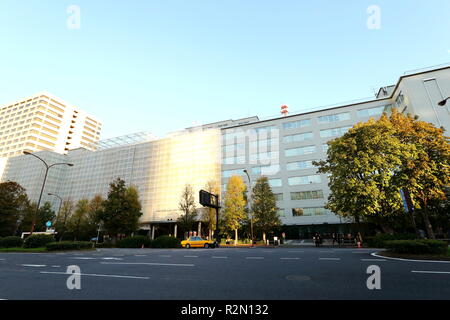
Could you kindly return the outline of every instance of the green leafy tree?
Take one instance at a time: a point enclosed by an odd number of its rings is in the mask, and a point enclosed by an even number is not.
[[[255,186],[252,190],[252,209],[255,228],[261,232],[263,236],[263,241],[265,242],[267,233],[274,230],[274,228],[281,226],[281,221],[277,213],[278,209],[276,205],[276,200],[275,196],[270,187],[267,177],[260,177],[256,182]]]
[[[68,232],[72,233],[74,241],[82,239],[85,239],[86,229],[88,222],[89,200],[85,199],[81,199],[76,203],[74,212],[69,218],[67,225]]]
[[[133,186],[126,187],[123,179],[118,178],[111,183],[107,198],[103,203],[103,208],[99,213],[99,219],[102,223],[104,228],[112,238],[115,243],[119,235],[129,235],[138,229],[139,218],[142,216],[142,207],[139,198],[138,190]]]
[[[18,227],[18,224],[24,212],[28,206],[29,202],[25,189],[15,182],[5,182],[0,184],[0,236],[10,236],[15,234]]]
[[[184,188],[182,192],[179,204],[179,208],[183,213],[178,217],[177,222],[181,229],[186,233],[190,230],[197,219],[197,214],[193,189],[191,185],[187,184]]]
[[[67,231],[67,223],[69,219],[69,218],[72,214],[75,206],[72,200],[69,199],[62,202],[62,206],[56,218],[55,225],[55,230],[60,241],[63,239]]]
[[[246,186],[241,176],[232,176],[229,180],[227,185],[227,189],[225,195],[224,205],[223,212],[223,221],[225,229],[229,231],[234,231],[235,235],[235,245],[238,241],[238,231],[241,227],[243,223],[247,220],[247,212],[246,208],[247,204],[246,197]]]
[[[399,169],[406,158],[415,157],[415,146],[404,145],[395,135],[396,131],[385,114],[377,121],[371,119],[367,122],[357,124],[344,135],[329,142],[326,160],[314,163],[318,166],[318,172],[329,175],[329,185],[331,193],[328,199],[327,208],[344,217],[352,216],[356,221],[367,220],[377,221],[385,232],[393,232],[389,219],[397,215],[404,215],[400,190],[406,181],[406,177]]]
[[[39,209],[36,214],[36,208],[37,204],[33,203],[29,204],[24,210],[24,214],[19,227],[20,232],[29,232],[34,221],[35,223],[34,232],[45,232],[47,228],[45,223],[49,221],[54,222],[56,215],[52,207],[51,203],[45,202]]]
[[[407,179],[406,185],[412,197],[414,204],[419,208],[423,218],[428,235],[431,239],[435,237],[429,216],[430,209],[433,203],[446,201],[445,189],[450,183],[450,146],[449,137],[444,136],[444,128],[436,128],[433,124],[419,120],[409,115],[405,116],[394,109],[389,119],[396,131],[396,137],[404,144],[416,148],[416,153],[414,157],[407,158],[403,163],[400,170]]]
[[[411,195],[414,205],[422,213],[429,237],[434,238],[433,230],[428,215],[430,204],[446,200],[444,189],[450,182],[450,147],[448,138],[443,135],[443,130],[436,128],[431,124],[418,120],[410,115],[402,115],[393,108],[391,116],[383,115],[378,121],[372,119],[365,123],[358,124],[351,129],[345,135],[330,142],[326,160],[315,163],[319,168],[319,172],[329,174],[329,184],[331,191],[327,207],[336,213],[343,216],[353,216],[357,222],[362,218],[369,221],[374,221],[380,224],[385,231],[391,231],[396,222],[406,221],[400,194],[400,189],[407,189]],[[414,216],[410,214],[411,224],[415,225]]]

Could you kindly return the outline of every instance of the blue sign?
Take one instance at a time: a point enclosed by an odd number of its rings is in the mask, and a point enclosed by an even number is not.
[[[46,222],[46,225],[48,228],[52,226],[52,222],[51,221],[47,221],[49,222]]]

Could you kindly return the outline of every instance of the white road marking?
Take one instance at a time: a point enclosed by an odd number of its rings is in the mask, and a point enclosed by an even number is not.
[[[102,264],[107,264],[114,265],[112,264],[121,265],[145,265],[164,266],[175,266],[192,267],[196,265],[192,264],[179,264],[161,263],[134,263],[120,262],[114,263],[116,262],[99,262]]]
[[[323,253],[336,253],[334,251],[328,250],[321,250],[318,252]]]
[[[6,259],[0,259],[0,261],[4,261]]]
[[[371,255],[375,257],[380,258],[391,260],[395,260],[402,261],[411,262],[430,263],[450,263],[450,261],[429,260],[419,260],[407,259],[388,257],[378,255],[375,253],[371,253]]]
[[[438,271],[410,271],[413,273],[420,273],[435,274],[450,274],[450,272]]]
[[[264,257],[246,257],[246,259],[264,259]]]
[[[226,259],[229,257],[225,256],[213,256],[210,258],[219,259]]]
[[[105,260],[124,260],[122,258],[108,257],[106,257],[101,259]]]
[[[144,257],[148,255],[146,255],[134,255],[137,257]]]
[[[75,258],[70,258],[70,259],[85,260],[93,260],[97,258],[85,257],[73,257]]]
[[[287,257],[283,257],[279,259],[284,260],[298,260],[301,258],[293,257],[291,258]]]
[[[171,255],[159,255],[159,257],[171,257]]]
[[[61,267],[62,266],[55,265],[50,267],[57,268]]]
[[[183,256],[186,258],[198,258],[198,256]]]
[[[149,277],[131,276],[112,275],[98,274],[75,273],[57,272],[41,272],[39,273],[48,274],[52,274],[71,275],[89,276],[102,277],[119,278],[136,279],[149,279]]]
[[[319,260],[323,260],[338,261],[342,259],[338,258],[319,258]]]
[[[31,267],[46,267],[46,265],[41,265],[27,264],[23,264],[20,266]]]
[[[361,259],[361,261],[386,261],[386,259]]]

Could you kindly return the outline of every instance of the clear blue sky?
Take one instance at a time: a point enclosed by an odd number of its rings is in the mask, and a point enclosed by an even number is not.
[[[398,0],[382,1],[348,0],[344,1],[256,0],[130,0],[126,1],[86,0],[0,0],[0,105],[45,89],[98,117],[104,124],[102,139],[140,131],[151,131],[158,135],[190,126],[194,123],[205,123],[251,115],[267,116],[277,114],[281,104],[288,104],[293,111],[371,96],[372,88],[392,84],[407,70],[450,62],[450,0]],[[67,7],[74,4],[81,8],[81,30],[67,29]],[[369,16],[366,11],[373,3],[381,8],[381,30],[368,30],[366,23]]]

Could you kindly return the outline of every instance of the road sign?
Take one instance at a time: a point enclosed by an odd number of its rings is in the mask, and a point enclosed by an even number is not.
[[[46,225],[48,228],[52,226],[52,222],[51,221],[47,221],[46,224]]]
[[[218,195],[215,195],[208,192],[204,190],[200,190],[199,195],[200,204],[201,204],[206,207],[215,208],[220,208],[218,201],[219,197]]]

